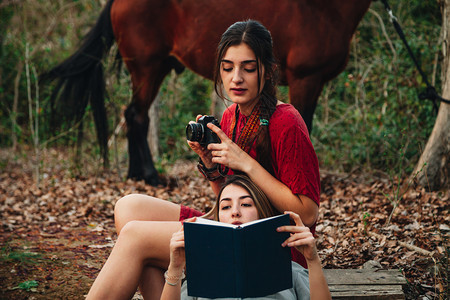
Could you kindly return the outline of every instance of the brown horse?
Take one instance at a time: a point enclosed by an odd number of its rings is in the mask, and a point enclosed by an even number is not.
[[[370,5],[371,0],[282,0],[278,1],[264,0],[110,0],[102,12],[96,24],[88,34],[79,50],[64,62],[45,74],[43,78],[60,79],[54,95],[62,88],[62,98],[73,103],[69,106],[76,108],[76,113],[71,113],[75,118],[80,119],[89,100],[93,109],[99,140],[105,156],[107,135],[106,116],[103,100],[104,83],[100,61],[115,40],[118,44],[119,51],[130,73],[133,87],[133,99],[126,111],[127,132],[130,160],[128,178],[142,179],[151,184],[158,184],[158,175],[154,167],[147,141],[147,135],[149,119],[148,110],[164,78],[173,69],[181,72],[185,66],[208,79],[212,78],[216,45],[227,27],[237,21],[248,19],[258,20],[270,30],[273,38],[275,53],[280,63],[283,84],[288,84],[290,101],[301,113],[309,129],[311,129],[313,114],[324,83],[338,75],[344,68],[347,62],[351,38],[358,24]]]

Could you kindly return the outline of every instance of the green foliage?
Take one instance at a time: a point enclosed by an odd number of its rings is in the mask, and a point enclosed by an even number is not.
[[[32,281],[25,281],[21,283],[16,287],[12,288],[15,289],[19,289],[27,291],[33,291],[33,292],[37,291],[36,287],[38,287],[38,282],[34,280],[30,280]]]
[[[192,158],[195,153],[190,149],[186,142],[185,129],[189,121],[195,121],[197,115],[200,114],[204,115],[209,113],[209,109],[211,101],[212,83],[200,77],[189,70],[185,70],[180,76],[173,73],[167,77],[161,88],[161,99],[159,105],[159,127],[160,151],[163,155],[163,158],[172,161],[181,158]]]
[[[39,140],[45,140],[55,135],[48,126],[49,110],[50,106],[49,99],[52,87],[48,85],[44,86],[39,86],[35,75],[47,70],[69,56],[78,44],[80,40],[96,19],[101,6],[97,1],[88,0],[72,1],[43,1],[28,0],[20,2],[20,5],[13,1],[8,5],[3,6],[0,11],[0,73],[0,146],[12,146],[12,140],[11,135],[16,134],[18,144],[30,144],[32,139],[29,121],[28,97],[32,97],[33,105],[39,91],[40,110],[37,115],[33,112],[33,118],[39,118],[40,127],[38,132]],[[30,78],[27,78],[26,69],[27,64],[30,71]],[[30,54],[27,62],[25,55],[27,48]],[[31,87],[28,93],[27,83]],[[13,109],[16,104],[18,109]]]
[[[17,262],[23,264],[36,263],[35,259],[37,259],[41,258],[41,255],[37,253],[22,251],[13,251],[8,247],[3,247],[1,253],[1,261],[12,261]]]
[[[418,100],[418,93],[423,91],[425,86],[405,48],[394,29],[381,3],[374,2],[359,26],[352,43],[349,61],[345,71],[325,86],[316,111],[312,134],[312,139],[322,167],[346,171],[350,171],[356,168],[385,170],[400,170],[399,177],[411,172],[422,151],[434,124],[435,116],[431,102]],[[415,1],[411,5],[399,4],[393,7],[394,14],[403,18],[398,20],[403,26],[409,43],[414,52],[418,54],[424,72],[428,74],[429,80],[435,75],[437,91],[440,90],[439,62],[435,60],[439,53],[440,18],[434,17],[440,14],[436,1],[423,2]],[[389,40],[384,36],[376,13],[382,17]],[[389,46],[389,42],[393,44],[393,49]]]

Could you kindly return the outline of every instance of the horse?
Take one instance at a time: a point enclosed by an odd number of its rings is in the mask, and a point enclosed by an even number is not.
[[[109,0],[103,9],[95,25],[85,37],[79,49],[67,59],[49,71],[41,75],[41,80],[59,80],[52,94],[52,107],[64,106],[70,116],[80,121],[89,102],[92,108],[102,155],[107,163],[107,140],[108,136],[107,119],[103,96],[105,90],[101,60],[116,41],[119,52],[116,58],[125,64],[131,77],[133,97],[125,112],[129,157],[128,178],[142,180],[151,185],[159,184],[159,176],[154,166],[147,140],[149,119],[148,111],[165,76],[174,69],[179,73],[186,67],[208,79],[212,78],[216,48],[222,33],[234,22],[249,19],[258,20],[272,33],[275,56],[279,59],[281,83],[289,86],[289,101],[301,114],[309,130],[311,130],[313,117],[319,96],[325,83],[338,75],[345,67],[348,61],[350,42],[358,24],[370,6],[371,0],[282,0],[278,1],[264,0],[250,0],[244,1],[226,0]],[[55,102],[62,98],[66,102]]]

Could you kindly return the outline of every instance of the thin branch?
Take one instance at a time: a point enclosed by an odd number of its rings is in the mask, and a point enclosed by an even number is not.
[[[393,58],[392,62],[396,61],[397,57],[397,55],[394,47],[393,44],[386,31],[384,23],[380,15],[375,11],[369,8],[369,10],[368,11],[374,15],[378,20],[379,21],[382,32],[393,54]]]
[[[79,121],[73,126],[67,130],[47,140],[41,144],[41,147],[46,147],[46,145],[72,132],[76,130],[81,123],[84,118]]]
[[[30,72],[29,67],[29,43],[27,42],[25,46],[25,64],[27,83],[27,91],[28,103],[29,117],[30,129],[32,137],[34,138],[35,134],[32,117],[32,109],[31,88]]]
[[[396,240],[396,241],[399,245],[408,249],[419,253],[423,255],[433,257],[434,253],[419,247],[400,241]],[[375,238],[382,239],[390,239],[385,235],[372,232],[368,232],[370,236],[377,237]]]
[[[18,108],[19,92],[19,88],[20,82],[23,66],[23,61],[21,60],[17,65],[17,74],[14,81],[14,95],[12,111],[10,114],[11,118],[12,133],[12,149],[14,152],[17,148],[17,136],[16,132],[17,124],[17,114]]]
[[[35,88],[35,126],[35,131],[36,133],[34,137],[34,143],[36,159],[36,184],[38,188],[40,185],[40,156],[39,135],[39,108],[40,110],[39,101],[39,92],[38,75],[34,66],[32,66],[33,76],[34,74]]]

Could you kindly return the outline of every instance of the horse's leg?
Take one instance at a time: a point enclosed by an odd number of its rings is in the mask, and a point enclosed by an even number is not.
[[[159,181],[158,174],[154,166],[149,146],[147,140],[149,121],[148,110],[155,97],[164,78],[169,72],[173,66],[171,59],[167,58],[166,60],[159,61],[155,61],[145,64],[135,64],[128,67],[132,78],[133,86],[133,100],[126,110],[125,115],[128,131],[127,131],[129,159],[129,167],[128,178],[132,178],[138,180],[144,179],[146,183],[153,185],[158,185]]]
[[[316,108],[317,102],[323,87],[322,76],[314,75],[303,78],[296,77],[288,72],[287,73],[287,79],[289,87],[289,93],[290,103],[299,111],[303,118],[310,134],[312,129],[313,116]]]

